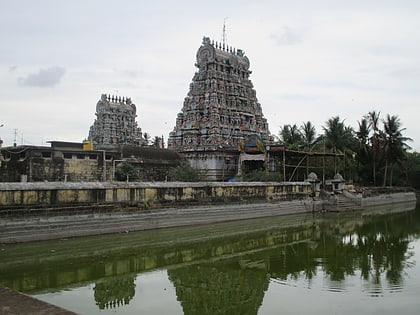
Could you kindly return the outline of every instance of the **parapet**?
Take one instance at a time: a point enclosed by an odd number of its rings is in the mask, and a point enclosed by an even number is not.
[[[131,98],[111,95],[102,94],[101,97],[101,101],[106,101],[112,103],[117,103],[127,105],[131,105],[132,103]]]

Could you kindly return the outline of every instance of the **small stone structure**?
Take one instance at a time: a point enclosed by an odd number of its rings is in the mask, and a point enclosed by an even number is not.
[[[342,193],[344,189],[345,185],[345,181],[341,174],[339,173],[338,173],[333,177],[335,178],[326,181],[326,189],[335,193]]]
[[[136,107],[134,103],[132,103],[131,98],[102,94],[101,98],[98,102],[96,108],[96,118],[93,125],[90,128],[88,139],[94,143],[92,144],[109,145],[127,144],[136,145],[142,145],[144,142],[141,129],[137,126],[136,117]]]
[[[318,197],[320,193],[321,189],[320,188],[321,181],[319,180],[317,175],[313,172],[312,172],[310,173],[309,173],[308,177],[305,181],[305,182],[309,182],[311,184],[313,193],[315,197]]]

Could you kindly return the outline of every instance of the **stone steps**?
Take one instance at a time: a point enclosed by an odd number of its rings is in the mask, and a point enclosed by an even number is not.
[[[309,212],[306,204],[302,201],[292,201],[290,202],[262,203],[258,204],[244,204],[187,208],[171,208],[159,210],[123,213],[92,214],[86,215],[44,217],[15,220],[1,220],[0,225],[0,243],[11,243],[37,240],[56,239],[79,236],[116,233],[121,233],[131,231],[144,230],[179,226],[204,224],[245,219]]]

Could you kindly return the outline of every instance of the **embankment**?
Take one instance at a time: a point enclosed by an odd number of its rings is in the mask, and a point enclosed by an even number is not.
[[[305,182],[287,183],[185,183],[161,182],[159,183],[0,183],[0,243],[11,243],[115,233],[229,221],[327,210],[326,205],[332,206],[336,209],[354,210],[372,206],[408,202],[415,203],[416,198],[413,191],[390,190],[372,194],[366,197],[359,195],[350,200],[343,201],[341,196],[331,204],[331,200],[311,199],[311,185]]]

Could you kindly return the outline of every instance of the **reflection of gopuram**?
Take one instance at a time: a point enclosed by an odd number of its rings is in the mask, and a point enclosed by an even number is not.
[[[170,279],[176,288],[177,297],[182,306],[184,314],[257,314],[263,300],[264,294],[268,287],[269,281],[269,277],[265,269],[256,268],[252,269],[246,267],[238,268],[240,264],[234,264],[231,266],[225,263],[217,263],[213,264],[202,264],[168,270],[168,274]]]
[[[130,98],[122,98],[119,96],[112,96],[103,94],[97,104],[96,109],[96,118],[93,125],[90,127],[89,138],[94,144],[105,145],[127,144],[136,145],[142,145],[142,135],[141,128],[137,127],[136,116],[136,107],[132,102]]]
[[[242,50],[211,42],[209,38],[204,37],[203,42],[197,53],[197,66],[199,70],[195,73],[181,112],[177,116],[176,125],[168,140],[168,148],[180,151],[203,150],[212,150],[222,147],[237,146],[242,142],[247,142],[250,137],[257,137],[264,143],[268,142],[269,134],[267,121],[263,116],[261,107],[256,97],[256,93],[250,80],[249,61]]]
[[[114,277],[110,279],[105,279],[97,282],[94,288],[94,295],[96,303],[100,309],[116,308],[120,306],[127,305],[131,301],[135,294],[135,277],[131,276],[123,276],[119,277]]]

